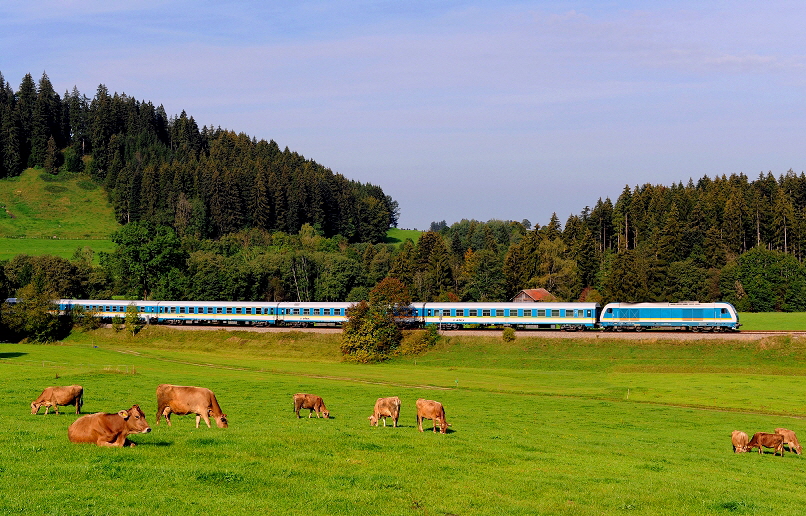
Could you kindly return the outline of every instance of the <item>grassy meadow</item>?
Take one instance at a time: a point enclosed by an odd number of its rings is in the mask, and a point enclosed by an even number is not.
[[[730,431],[770,431],[782,425],[806,436],[806,400],[802,395],[806,338],[777,337],[758,341],[703,341],[519,338],[511,343],[492,337],[448,337],[427,354],[369,366],[340,362],[338,335],[176,330],[150,327],[135,338],[106,329],[76,334],[56,345],[0,344],[0,502],[0,512],[11,514],[140,514],[144,510],[173,514],[194,514],[217,510],[232,514],[502,514],[801,514],[806,495],[796,487],[806,482],[806,457],[731,453]],[[30,415],[29,404],[45,386],[77,384],[85,386],[85,412],[113,412],[140,403],[154,431],[131,437],[137,448],[111,449],[68,443],[65,431],[76,417],[67,406],[61,415]],[[231,421],[228,429],[196,427],[194,416],[174,416],[174,426],[155,425],[155,388],[160,382],[211,387]],[[444,402],[451,428],[447,435],[416,431],[413,404],[419,396]],[[369,427],[367,418],[377,397],[394,395],[403,400],[400,428]],[[296,420],[290,398],[295,391],[321,394],[334,418]]]
[[[10,259],[19,254],[39,255],[46,254],[57,255],[69,259],[78,248],[88,247],[96,251],[111,251],[115,246],[109,239],[110,235],[120,227],[115,220],[113,211],[103,190],[87,178],[79,175],[50,176],[38,169],[28,169],[18,177],[0,180],[0,260]]]

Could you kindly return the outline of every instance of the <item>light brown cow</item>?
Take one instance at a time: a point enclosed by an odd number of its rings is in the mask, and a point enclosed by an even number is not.
[[[747,451],[747,446],[749,438],[747,434],[741,431],[736,430],[732,432],[731,437],[734,453],[742,453]]]
[[[771,448],[775,449],[774,456],[779,452],[783,458],[784,450],[784,436],[782,435],[773,433],[757,432],[748,443],[746,447],[748,451],[754,448],[759,448],[759,454],[762,454],[762,447]]]
[[[799,455],[801,454],[802,450],[802,446],[800,445],[795,433],[796,432],[783,428],[776,428],[774,433],[779,434],[784,436],[784,444],[788,445],[790,452],[793,451]]]
[[[68,430],[68,437],[71,442],[78,443],[94,443],[100,446],[134,447],[135,443],[128,440],[127,435],[134,433],[149,433],[151,429],[146,420],[145,415],[138,405],[133,405],[129,410],[122,410],[115,414],[105,413],[98,413],[82,416],[72,423]]]
[[[199,428],[200,419],[204,420],[210,429],[210,416],[214,419],[219,428],[228,428],[227,415],[223,413],[214,394],[210,389],[199,387],[162,384],[157,387],[156,393],[158,405],[156,419],[156,424],[160,424],[160,418],[164,416],[169,426],[172,426],[170,418],[171,413],[179,415],[196,414],[196,428]]]
[[[399,397],[389,397],[385,398],[378,398],[374,406],[373,415],[368,417],[371,426],[378,426],[379,419],[383,417],[384,426],[385,428],[387,417],[391,417],[394,423],[394,427],[397,427],[401,404]]]
[[[299,413],[301,409],[309,409],[309,419],[315,411],[318,419],[321,414],[325,419],[329,418],[329,412],[324,403],[321,397],[309,394],[301,393],[293,394],[294,410],[298,418],[301,417]]]
[[[433,431],[437,433],[437,425],[439,425],[441,434],[447,433],[447,427],[451,426],[446,420],[445,411],[443,405],[437,401],[421,399],[417,399],[416,408],[417,411],[416,420],[419,431],[423,433],[422,422],[425,418],[433,420]]]
[[[70,385],[72,386],[52,387],[48,387],[40,394],[38,398],[31,403],[31,414],[37,414],[40,407],[45,406],[46,408],[45,414],[48,414],[50,407],[54,407],[56,414],[59,414],[58,406],[76,405],[76,414],[80,414],[80,411],[83,404],[83,387],[79,385]]]

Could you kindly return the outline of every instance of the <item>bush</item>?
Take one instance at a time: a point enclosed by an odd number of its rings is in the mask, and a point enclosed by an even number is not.
[[[425,329],[408,332],[404,337],[396,354],[403,356],[408,355],[418,355],[423,353],[436,344],[441,338],[436,325],[428,325]]]
[[[504,342],[512,342],[516,340],[515,332],[514,328],[508,327],[503,330],[502,337]]]

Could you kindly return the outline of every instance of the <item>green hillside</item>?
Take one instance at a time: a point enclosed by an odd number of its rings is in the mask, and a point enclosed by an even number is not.
[[[71,255],[76,248],[88,246],[96,250],[110,250],[113,246],[108,237],[121,226],[115,220],[113,211],[102,188],[85,177],[72,175],[65,177],[49,176],[36,169],[28,169],[21,176],[0,180],[0,239],[0,259],[6,259],[18,253]]]

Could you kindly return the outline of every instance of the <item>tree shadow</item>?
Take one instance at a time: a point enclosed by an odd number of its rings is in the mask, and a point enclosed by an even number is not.
[[[7,353],[0,353],[0,359],[12,358],[16,358],[22,356],[27,355],[27,353],[19,352],[9,352]]]

